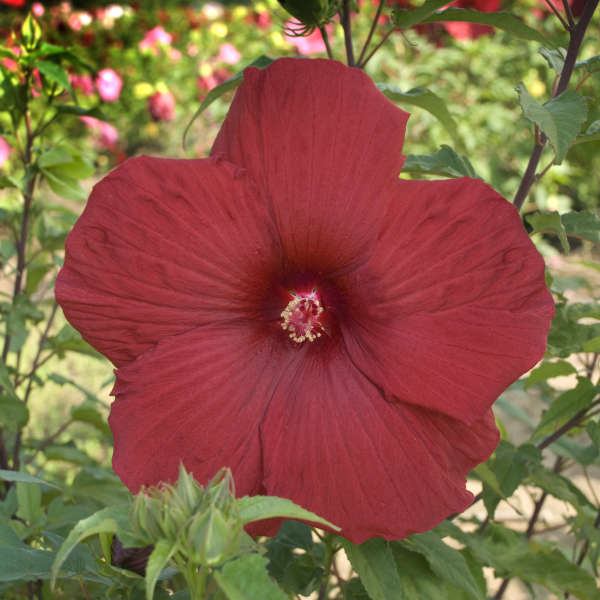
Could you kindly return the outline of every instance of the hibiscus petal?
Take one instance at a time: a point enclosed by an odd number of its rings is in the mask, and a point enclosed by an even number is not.
[[[554,303],[545,285],[544,262],[525,232],[515,208],[482,181],[464,178],[445,181],[399,181],[396,202],[392,204],[377,250],[352,283],[357,295],[351,318],[343,325],[345,343],[356,365],[389,394],[411,403],[440,411],[469,423],[481,417],[504,389],[542,358],[547,334],[554,311]]]
[[[259,424],[280,375],[285,368],[277,345],[279,341],[247,326],[236,325],[227,327],[207,326],[165,339],[131,363],[117,370],[117,378],[109,421],[114,437],[113,469],[134,494],[141,486],[176,480],[180,462],[204,485],[223,465],[232,468],[238,495],[261,493],[262,489],[261,450],[259,440]]]
[[[231,161],[248,169],[271,203],[286,255],[291,264],[300,270],[339,271],[363,260],[375,240],[395,182],[404,160],[401,152],[408,113],[401,111],[385,98],[363,72],[334,61],[289,58],[278,60],[264,70],[248,68],[212,150],[212,155],[224,154]]]
[[[388,402],[377,388],[354,367],[348,357],[339,352],[325,361],[315,354],[306,354],[299,369],[288,371],[280,381],[261,427],[264,467],[264,483],[268,494],[289,498],[342,528],[342,534],[357,544],[376,536],[392,539],[400,539],[413,533],[430,529],[450,514],[464,510],[472,500],[472,495],[465,490],[465,476],[477,463],[486,460],[498,443],[498,434],[491,411],[469,426],[439,413],[399,402]]]
[[[264,203],[258,203],[253,185],[240,169],[224,161],[204,160],[175,160],[142,157],[129,160],[95,186],[85,210],[67,239],[65,264],[57,279],[56,296],[70,322],[80,331],[85,339],[119,366],[133,359],[165,336],[183,332],[201,324],[251,316],[256,306],[256,297],[270,283],[266,280],[275,268],[280,251],[272,220]]]

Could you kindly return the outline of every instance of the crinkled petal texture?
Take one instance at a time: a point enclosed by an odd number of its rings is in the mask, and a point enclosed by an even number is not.
[[[141,157],[128,160],[95,186],[85,210],[67,239],[65,264],[57,279],[56,296],[68,319],[83,335],[85,339],[118,366],[126,364],[167,336],[179,334],[199,325],[253,316],[257,295],[261,295],[281,257],[278,238],[266,203],[258,201],[255,187],[240,168],[224,161],[206,160],[178,160]]]
[[[249,68],[244,71],[244,82],[240,85],[226,119],[212,149],[212,155],[224,154],[230,160],[247,168],[271,202],[287,261],[296,268],[333,274],[364,261],[373,247],[404,159],[401,153],[408,114],[398,109],[381,94],[367,75],[358,69],[349,68],[336,61],[290,58],[278,60],[264,70]]]
[[[481,418],[504,389],[542,358],[554,309],[553,300],[545,285],[543,260],[529,239],[513,206],[480,180],[464,178],[444,181],[398,181],[396,199],[391,205],[376,250],[368,264],[352,275],[352,288],[355,292],[352,318],[344,323],[344,339],[354,363],[380,386],[385,393],[404,402],[440,411],[469,425]]]

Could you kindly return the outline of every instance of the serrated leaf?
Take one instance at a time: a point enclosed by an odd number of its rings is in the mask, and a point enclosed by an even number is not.
[[[353,568],[359,575],[364,586],[372,600],[402,600],[399,575],[389,542],[379,538],[374,538],[357,546],[345,538],[340,538],[342,546]]]
[[[547,410],[543,412],[542,417],[538,426],[532,435],[532,441],[552,433],[572,418],[575,414],[589,406],[598,392],[598,388],[589,379],[582,377],[578,377],[578,382],[576,387],[561,394],[550,406]]]
[[[600,219],[595,214],[588,210],[583,211],[573,211],[562,215],[561,220],[567,234],[576,237],[589,240],[593,242],[600,243]]]
[[[571,375],[577,372],[576,368],[569,362],[562,360],[551,362],[545,361],[538,367],[532,370],[525,383],[525,389],[526,389],[533,385],[555,377]]]
[[[268,575],[267,566],[268,560],[259,554],[248,554],[225,564],[222,570],[214,570],[214,576],[219,586],[229,600],[289,600],[287,596]]]
[[[446,544],[433,531],[412,535],[402,542],[411,549],[423,555],[434,573],[441,579],[466,592],[467,596],[476,600],[480,600],[480,593],[479,588],[462,554]]]
[[[146,566],[145,582],[146,600],[153,600],[155,587],[161,572],[167,565],[177,548],[177,543],[174,544],[165,539],[157,540],[151,553]]]
[[[539,233],[553,233],[558,237],[562,247],[565,252],[567,252],[571,249],[567,237],[567,233],[561,218],[561,215],[556,211],[548,213],[537,212],[530,215],[526,215],[525,219],[532,227],[532,234]]]
[[[209,91],[185,128],[183,135],[183,143],[184,147],[187,134],[191,126],[198,116],[216,100],[227,92],[236,88],[243,82],[243,71],[249,67],[256,67],[260,69],[264,69],[276,60],[264,55],[262,55],[250,63],[239,72],[221,84]]]
[[[67,71],[57,64],[50,61],[45,61],[36,61],[35,65],[44,76],[49,80],[57,84],[72,94],[71,86],[68,79],[68,75]]]
[[[314,513],[303,508],[294,503],[289,499],[272,496],[245,496],[237,500],[241,520],[245,524],[264,519],[280,517],[278,518],[296,519],[324,525],[336,531],[340,531],[339,527],[320,517]]]
[[[129,522],[130,516],[129,505],[123,505],[119,506],[111,506],[103,509],[95,513],[89,517],[78,522],[64,541],[57,553],[53,563],[51,571],[52,577],[52,586],[53,586],[60,570],[69,555],[80,542],[93,535],[104,532],[115,533],[121,528],[126,529]]]
[[[441,11],[436,12],[423,20],[423,23],[457,21],[468,22],[486,25],[502,30],[519,38],[525,40],[537,42],[548,46],[549,40],[536,30],[528,26],[518,18],[510,13],[502,12],[485,12],[469,9],[451,7]]]
[[[458,153],[448,145],[442,145],[440,149],[434,153],[421,155],[408,155],[401,171],[420,174],[428,174],[451,177],[460,177],[465,176],[475,178],[479,178],[468,158]]]
[[[422,87],[413,88],[407,91],[403,91],[398,87],[382,83],[376,84],[376,86],[384,95],[394,102],[401,105],[417,106],[426,110],[438,119],[451,136],[455,145],[460,148],[463,144],[458,134],[457,126],[446,105],[443,99],[430,90]]]
[[[437,10],[448,3],[441,0],[426,0],[422,6],[406,9],[394,9],[392,15],[392,21],[395,26],[402,29],[406,29],[420,23],[425,19],[433,14]]]
[[[555,163],[560,164],[579,133],[587,117],[587,106],[584,99],[572,90],[567,90],[558,96],[541,105],[530,94],[521,82],[516,89],[521,107],[525,118],[536,125],[547,137],[555,153]]]

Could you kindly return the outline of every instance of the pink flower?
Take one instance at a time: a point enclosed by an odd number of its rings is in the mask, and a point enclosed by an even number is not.
[[[175,114],[175,99],[173,95],[170,91],[165,92],[157,92],[148,98],[148,107],[151,117],[156,121],[173,121]]]
[[[39,17],[38,18],[43,16],[45,11],[43,4],[39,2],[35,2],[32,6],[31,10],[34,15],[34,16]]]
[[[157,26],[147,32],[143,39],[139,42],[138,47],[141,50],[150,50],[155,52],[157,45],[169,46],[172,41],[172,35],[166,32],[162,26]]]
[[[204,76],[199,76],[197,80],[197,86],[200,91],[209,91],[216,87],[231,77],[231,72],[224,68],[215,68],[210,75]]]
[[[285,39],[297,49],[298,53],[306,56],[326,52],[326,47],[324,43],[320,32],[316,30],[308,36],[300,36],[294,35],[294,31],[298,30],[300,25],[297,21],[293,20],[286,23],[286,31],[284,35]]]
[[[231,65],[237,64],[241,60],[241,55],[235,47],[235,46],[230,43],[226,42],[220,46],[219,52],[217,58],[218,61],[224,62]]]
[[[94,94],[94,87],[92,79],[89,74],[70,74],[69,77],[72,87],[81,91],[83,95],[88,96]]]
[[[96,86],[101,99],[106,102],[114,102],[119,99],[122,86],[122,81],[118,74],[113,69],[107,68],[100,71],[96,79]]]
[[[94,117],[87,116],[83,116],[79,119],[87,125],[92,131],[96,131],[99,135],[95,140],[103,147],[110,149],[114,147],[118,139],[119,135],[118,130],[110,124]]]
[[[8,158],[12,149],[10,145],[6,141],[3,137],[0,137],[0,169],[4,164]]]

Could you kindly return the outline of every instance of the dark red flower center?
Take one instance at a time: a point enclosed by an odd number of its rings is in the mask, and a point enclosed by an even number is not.
[[[324,329],[322,323],[322,318],[324,310],[317,292],[315,287],[311,292],[290,292],[291,298],[284,310],[281,313],[281,326],[283,330],[287,332],[290,339],[299,344],[306,341],[313,342],[322,335]]]

